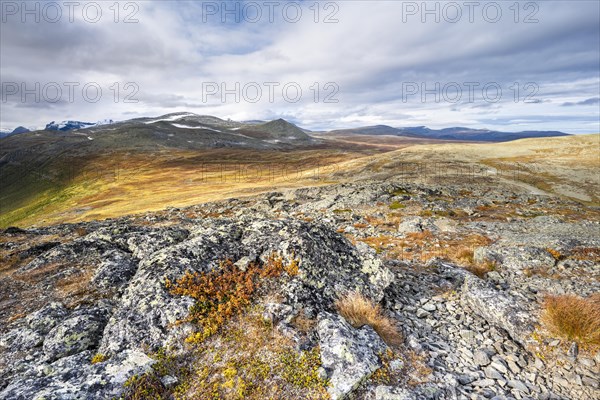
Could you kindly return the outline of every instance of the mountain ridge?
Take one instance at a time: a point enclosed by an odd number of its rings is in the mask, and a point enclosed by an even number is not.
[[[331,130],[323,134],[326,135],[386,135],[446,140],[480,141],[491,142],[499,142],[508,141],[526,138],[533,138],[567,136],[571,135],[558,131],[534,131],[506,132],[487,129],[477,129],[462,127],[453,127],[438,129],[432,129],[425,126],[409,127],[404,127],[398,128],[386,125],[375,125],[355,128]]]
[[[43,130],[68,132],[83,129],[97,128],[104,125],[145,123],[154,124],[161,122],[167,122],[179,129],[206,129],[218,132],[222,130],[233,131],[254,138],[276,140],[288,139],[309,141],[312,131],[298,126],[282,118],[266,121],[256,119],[240,121],[227,120],[211,115],[200,115],[188,112],[176,112],[154,117],[140,117],[122,121],[115,121],[108,119],[94,123],[75,120],[67,120],[60,122],[53,121],[47,124]],[[526,138],[567,136],[571,134],[559,131],[545,131],[529,130],[514,132],[508,132],[484,128],[452,127],[437,129],[432,129],[425,126],[403,127],[394,127],[387,125],[380,124],[353,128],[343,128],[326,131],[314,132],[322,137],[346,135],[386,135],[428,139],[491,142],[500,142]],[[17,129],[11,133],[3,132],[0,138],[30,131]]]

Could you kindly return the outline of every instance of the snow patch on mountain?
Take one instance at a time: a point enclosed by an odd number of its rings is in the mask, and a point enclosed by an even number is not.
[[[99,121],[95,123],[78,121],[72,121],[72,120],[57,122],[53,121],[45,126],[45,130],[54,131],[68,131],[72,130],[90,128],[114,123],[113,119],[105,119]]]
[[[219,130],[205,126],[201,125],[197,126],[190,126],[181,124],[173,123],[171,125],[178,128],[189,129],[202,129],[209,130],[217,132],[221,132],[223,131]]]
[[[168,122],[174,121],[187,117],[194,116],[197,114],[190,113],[186,113],[184,114],[177,114],[164,118],[162,118],[154,120],[147,121],[144,123],[149,124],[165,121]]]

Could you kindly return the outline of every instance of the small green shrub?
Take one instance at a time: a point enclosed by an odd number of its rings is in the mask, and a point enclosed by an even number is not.
[[[389,209],[393,210],[402,209],[406,207],[405,205],[397,201],[393,201],[389,206]]]

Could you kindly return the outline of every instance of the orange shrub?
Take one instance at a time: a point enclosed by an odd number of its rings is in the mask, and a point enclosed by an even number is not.
[[[272,255],[262,267],[256,264],[251,264],[244,270],[238,269],[230,259],[220,263],[220,268],[202,274],[188,272],[174,284],[167,279],[164,283],[171,294],[192,297],[195,301],[187,318],[179,322],[191,322],[202,327],[201,331],[194,334],[187,339],[191,342],[200,342],[216,333],[231,316],[240,314],[251,302],[253,295],[260,285],[262,279],[279,277],[284,271],[291,275],[298,274],[298,264],[295,259],[287,267],[279,256]]]
[[[545,249],[552,255],[555,260],[561,260],[563,257],[563,255],[557,250],[550,248]]]

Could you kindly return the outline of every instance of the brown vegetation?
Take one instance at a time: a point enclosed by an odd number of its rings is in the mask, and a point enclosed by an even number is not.
[[[492,240],[479,234],[463,235],[450,234],[444,233],[435,236],[429,229],[422,232],[408,233],[405,238],[400,238],[387,235],[382,235],[357,239],[366,243],[385,257],[391,259],[406,259],[419,262],[426,262],[436,257],[442,258],[466,267],[477,267],[488,268],[493,266],[489,263],[485,263],[482,265],[475,265],[473,259],[473,252],[476,247],[483,246],[490,244]]]
[[[572,255],[571,253],[572,258],[579,260],[589,260],[595,262],[600,262],[600,248],[590,247],[577,247],[572,250]]]
[[[558,250],[550,248],[545,249],[552,255],[554,259],[558,261],[564,258],[564,256]]]

